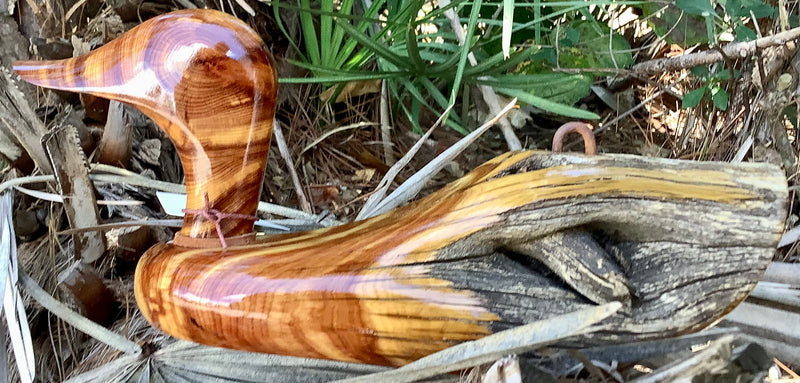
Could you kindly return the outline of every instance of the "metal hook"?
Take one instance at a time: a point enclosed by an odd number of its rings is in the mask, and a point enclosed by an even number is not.
[[[579,133],[584,138],[585,153],[588,155],[596,155],[596,144],[594,135],[588,124],[574,121],[563,124],[556,132],[553,139],[552,150],[554,152],[562,152],[563,140],[566,135],[573,132]]]

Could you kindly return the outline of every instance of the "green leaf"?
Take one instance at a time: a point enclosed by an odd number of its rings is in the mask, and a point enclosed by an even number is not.
[[[482,4],[482,0],[475,0],[472,5],[472,6],[465,36],[465,40],[463,44],[458,66],[456,72],[451,95],[449,99],[451,104],[455,104],[458,95],[460,90],[462,79],[464,74],[464,70],[467,64],[467,58],[471,48],[477,22]]]
[[[797,105],[793,104],[791,104],[786,107],[785,107],[783,111],[784,115],[794,127],[798,127],[798,120]]]
[[[351,57],[357,45],[357,41],[353,39],[347,39],[339,54],[339,58],[334,66],[337,68],[353,68],[360,67],[362,63],[366,62],[371,55],[368,52],[356,54],[351,60]],[[381,8],[385,1],[374,1],[370,7],[365,13],[357,25],[356,30],[362,33],[373,23],[372,19],[376,17],[377,13],[383,8]],[[344,29],[340,28],[336,28],[337,33],[341,33],[344,34]]]
[[[741,24],[736,26],[734,30],[736,38],[736,41],[744,42],[747,41],[752,41],[757,39],[757,36],[755,32],[747,26]]]
[[[532,49],[537,49],[533,47],[523,51],[514,52],[509,59],[503,60],[502,52],[499,52],[491,57],[481,60],[476,66],[467,68],[464,71],[464,77],[478,77],[506,71],[506,70],[519,64],[527,58],[531,56]]]
[[[495,88],[495,90],[508,96],[515,97],[520,101],[552,113],[580,119],[597,119],[601,118],[597,114],[584,110],[558,103],[539,97],[535,96],[528,92],[516,89],[499,88]]]
[[[721,88],[717,88],[716,90],[712,91],[712,100],[716,108],[723,111],[727,110],[728,102],[729,98],[728,94],[725,90]]]
[[[417,45],[417,37],[415,29],[412,24],[409,24],[407,31],[407,35],[406,39],[407,45],[407,51],[412,64],[418,73],[425,70],[425,65],[420,56],[419,49]]]
[[[690,68],[690,71],[694,76],[702,78],[703,77],[708,77],[710,73],[708,67],[704,65],[701,65]]]
[[[412,130],[415,132],[422,132],[423,130],[419,124],[418,119],[416,115],[412,114],[404,102],[399,102],[397,103],[409,122],[412,126]],[[392,91],[394,97],[392,98],[399,100],[400,97],[395,86],[394,87],[394,82],[390,82],[389,86]]]
[[[725,10],[731,17],[738,18],[751,18],[751,13],[756,18],[773,17],[778,9],[768,5],[759,0],[728,0],[725,6]]]
[[[444,73],[453,73],[459,62],[460,56],[455,54],[450,56],[447,60],[439,64],[435,64],[426,71],[427,75],[432,76],[438,75]]]
[[[657,35],[665,38],[668,43],[684,46],[688,46],[701,43],[709,43],[706,29],[705,18],[700,16],[687,14],[671,2],[663,3],[651,1],[641,5],[642,13],[641,19],[647,20],[649,25],[653,27]]]
[[[400,56],[385,46],[362,33],[357,30],[347,21],[338,18],[334,18],[336,24],[345,31],[348,35],[371,51],[382,58],[398,67],[410,70],[413,69],[413,64],[406,58]]]
[[[631,53],[631,48],[626,39],[612,30],[606,25],[593,20],[581,20],[572,22],[570,29],[580,37],[572,44],[572,48],[564,44],[560,52],[559,61],[562,66],[573,68],[610,68],[615,67],[622,68],[632,65],[633,61]]]
[[[720,65],[719,67],[718,65],[718,69],[714,75],[714,77],[718,80],[726,80],[730,79],[731,75],[731,73],[729,69],[724,67]]]
[[[335,61],[335,57],[333,57],[334,49],[339,47],[332,47],[333,29],[333,24],[332,17],[328,14],[322,14],[319,21],[320,29],[320,62],[322,65],[329,66]],[[332,13],[333,11],[333,1],[324,1],[320,3],[321,12]]]
[[[476,82],[483,85],[487,85],[492,87],[521,89],[532,89],[545,87],[554,88],[564,86],[573,87],[575,81],[583,77],[580,75],[561,73],[540,73],[538,74],[529,74],[525,75],[519,74],[493,76],[485,78],[479,78]]]
[[[274,18],[279,28],[285,36],[290,36],[290,35],[283,25],[282,19],[279,12],[280,8],[277,6],[273,6]],[[302,59],[307,60],[307,59],[303,52],[297,44],[292,39],[288,39],[289,43],[293,48],[297,54],[301,56]]]
[[[544,47],[540,50],[531,56],[531,61],[545,61],[552,66],[557,66],[557,54],[554,48],[550,47]]]
[[[311,62],[315,64],[321,64],[320,55],[319,43],[317,39],[317,35],[313,16],[310,12],[302,11],[300,13],[301,26],[307,54]],[[305,9],[310,9],[309,0],[301,0],[301,7]]]
[[[449,105],[449,101],[444,95],[433,83],[429,78],[424,77],[420,77],[419,80],[425,88],[426,90],[433,98],[441,108],[446,109]]]
[[[713,16],[709,15],[710,16],[704,16],[705,23],[706,25],[707,37],[707,41],[712,44],[718,43],[717,42],[717,41],[714,34],[715,30],[715,28]]]
[[[333,60],[330,65],[338,68],[342,66],[339,63],[343,61],[341,56],[349,57],[352,52],[342,52],[342,44],[344,36],[344,31],[340,28],[337,27],[333,29],[330,43],[333,49],[333,53],[332,56]],[[340,7],[339,12],[341,14],[349,15],[351,12],[354,0],[343,0]],[[332,24],[333,19],[332,17],[328,17],[328,18]]]
[[[534,0],[533,6],[534,20],[542,20],[542,7],[541,0]],[[541,21],[535,24],[534,36],[535,38],[535,43],[540,44],[542,40],[541,33]]]
[[[571,26],[567,26],[565,33],[565,38],[561,40],[564,44],[564,46],[569,46],[569,47],[573,46],[579,42],[581,36],[581,32]]]
[[[715,9],[710,0],[676,0],[675,5],[682,10],[687,13],[693,15],[706,16],[715,15],[716,13]]]
[[[321,83],[325,84],[349,82],[350,81],[363,81],[368,80],[397,78],[403,76],[407,76],[407,72],[393,71],[395,72],[381,71],[359,71],[335,69],[325,67],[297,61],[289,60],[290,63],[297,66],[311,71],[315,73],[315,77],[293,78],[279,78],[279,83]]]
[[[698,105],[700,101],[703,97],[706,91],[707,87],[703,86],[684,95],[682,103],[682,108],[685,109],[694,107]]]

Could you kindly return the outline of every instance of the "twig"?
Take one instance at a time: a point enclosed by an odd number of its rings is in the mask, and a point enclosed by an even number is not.
[[[298,198],[298,203],[303,211],[310,214],[312,213],[311,205],[306,197],[298,176],[294,168],[290,153],[283,134],[280,123],[276,118],[273,125],[273,130],[280,153],[286,165],[288,172],[289,173]]]
[[[380,111],[381,133],[382,142],[384,154],[384,160],[387,166],[392,166],[396,161],[392,147],[390,118],[388,96],[388,88],[386,81],[382,81],[381,97],[380,102]]]
[[[724,59],[721,53],[715,49],[670,58],[666,58],[644,62],[631,67],[631,71],[643,73],[656,73],[667,72],[702,65],[706,65],[714,62],[721,61]],[[721,49],[724,54],[730,57],[734,57],[743,58],[751,56],[756,53],[758,49],[786,44],[788,42],[800,38],[800,27],[747,42],[740,42],[728,44]]]
[[[374,192],[368,199],[357,216],[356,220],[360,220],[375,215],[374,209],[382,202],[391,184],[399,173],[410,161],[416,154],[432,133],[443,121],[445,116],[449,113],[453,106],[452,104],[442,113],[437,121],[433,125],[404,155],[404,156],[389,169],[376,188]]]

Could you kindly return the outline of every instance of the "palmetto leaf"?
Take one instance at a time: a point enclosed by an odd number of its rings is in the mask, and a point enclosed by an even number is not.
[[[12,194],[9,190],[0,197],[0,294],[3,298],[2,314],[6,317],[7,331],[10,338],[21,383],[25,383],[33,381],[35,374],[33,347],[29,328],[22,300],[17,287],[18,275],[17,252],[15,234],[12,220],[13,200]]]

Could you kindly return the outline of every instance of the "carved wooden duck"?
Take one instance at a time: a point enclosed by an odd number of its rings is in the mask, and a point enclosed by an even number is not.
[[[725,165],[606,155],[590,157],[530,151],[503,154],[428,197],[394,211],[367,220],[314,231],[259,238],[254,234],[252,217],[256,212],[274,119],[277,84],[272,59],[258,35],[238,19],[213,10],[185,10],[153,18],[106,45],[82,57],[60,61],[18,62],[13,67],[23,79],[43,87],[89,93],[137,106],[169,135],[180,155],[186,176],[189,212],[173,242],[155,245],[140,258],[135,277],[136,299],[146,319],[172,336],[206,344],[243,350],[399,366],[457,343],[475,339],[513,326],[569,312],[602,301],[625,300],[628,309],[610,319],[600,331],[568,342],[572,345],[617,342],[676,335],[701,328],[719,318],[747,295],[769,262],[783,225],[786,182],[779,168],[756,164]],[[662,283],[665,270],[672,270],[676,284]],[[556,272],[560,279],[541,271],[543,264]],[[219,230],[209,218],[221,218]]]

